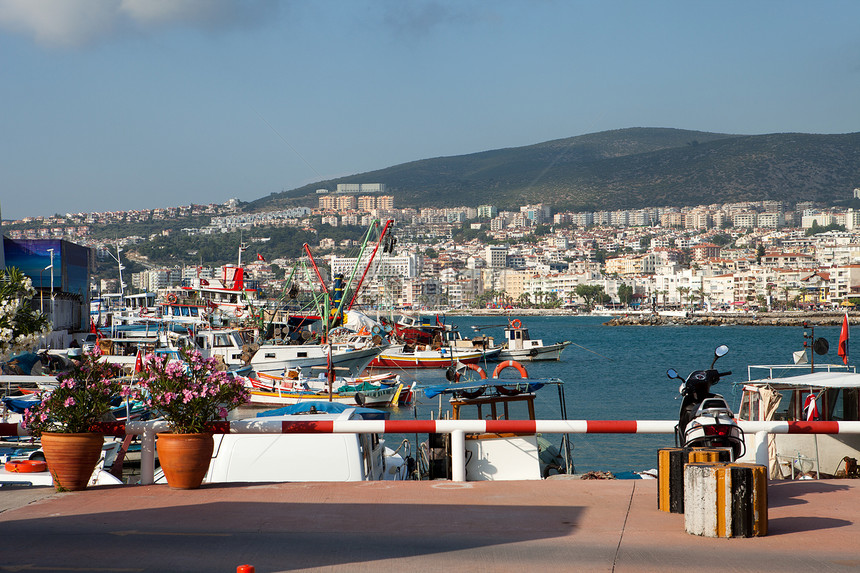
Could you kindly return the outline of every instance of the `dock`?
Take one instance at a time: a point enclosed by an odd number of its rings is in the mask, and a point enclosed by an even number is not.
[[[683,515],[657,511],[657,480],[583,480],[562,478],[539,481],[479,482],[424,481],[329,483],[215,484],[189,491],[173,490],[164,485],[94,487],[81,492],[57,493],[51,488],[0,488],[0,571],[183,572],[235,572],[238,565],[254,565],[256,573],[288,571],[410,571],[515,572],[544,571],[649,572],[698,571],[731,572],[860,571],[860,480],[782,481],[769,483],[769,535],[757,538],[711,539],[686,534]]]

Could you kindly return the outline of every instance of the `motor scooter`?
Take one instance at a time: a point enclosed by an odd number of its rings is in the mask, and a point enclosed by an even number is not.
[[[715,350],[711,367],[707,370],[700,370],[690,373],[686,380],[681,377],[675,369],[668,369],[667,376],[671,379],[682,380],[678,391],[683,398],[679,414],[679,423],[675,428],[676,446],[693,447],[727,447],[732,449],[732,461],[744,456],[745,446],[743,432],[737,423],[732,412],[723,396],[711,392],[711,386],[719,382],[722,377],[731,375],[731,372],[719,372],[713,368],[717,360],[729,352],[727,345],[720,345]]]

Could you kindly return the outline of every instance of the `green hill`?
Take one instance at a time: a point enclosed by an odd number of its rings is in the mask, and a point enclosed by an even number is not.
[[[796,133],[745,136],[661,128],[632,128],[585,135],[522,147],[502,149],[458,156],[427,159],[318,183],[256,200],[246,205],[246,210],[262,210],[294,205],[316,205],[318,188],[334,189],[338,183],[385,183],[397,207],[451,206],[492,204],[505,209],[528,203],[544,202],[558,209],[587,210],[633,208],[668,205],[690,205],[770,199],[791,202],[812,200],[829,205],[850,199],[852,189],[860,185],[860,133],[829,135],[800,134]]]

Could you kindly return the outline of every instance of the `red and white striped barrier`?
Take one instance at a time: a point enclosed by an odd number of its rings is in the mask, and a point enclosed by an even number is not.
[[[211,427],[213,433],[257,434],[310,433],[388,433],[409,434],[452,433],[452,476],[454,481],[465,481],[465,433],[578,434],[673,434],[677,422],[670,420],[355,420],[287,421],[256,419],[214,423]],[[738,423],[746,434],[755,433],[757,445],[767,444],[767,434],[860,434],[860,421],[796,421],[742,422]],[[128,435],[142,435],[141,466],[141,484],[151,484],[154,480],[155,433],[169,430],[165,421],[141,422],[99,424],[99,428],[107,435],[121,436]],[[28,436],[28,432],[18,424],[0,423],[0,436]],[[766,447],[757,447],[757,464],[762,456],[766,463],[767,457]]]

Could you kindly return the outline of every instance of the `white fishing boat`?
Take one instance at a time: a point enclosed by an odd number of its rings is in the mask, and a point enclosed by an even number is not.
[[[465,434],[466,461],[466,481],[533,480],[545,478],[554,473],[574,473],[568,437],[564,438],[561,451],[544,438],[534,433],[497,433]],[[529,379],[524,368],[518,364],[509,364],[522,374],[523,378],[487,378],[480,368],[476,368],[482,379],[463,383],[424,388],[424,393],[429,398],[439,397],[441,410],[441,396],[448,396],[452,409],[450,419],[505,420],[509,419],[536,420],[535,406],[536,392],[545,387],[554,386],[558,388],[562,417],[566,418],[563,385],[559,379]],[[432,435],[422,448],[428,463],[428,478],[451,478],[451,446],[448,435]],[[508,367],[505,362],[499,367]],[[439,419],[444,416],[440,410]]]
[[[750,380],[744,383],[738,417],[740,421],[860,421],[860,375],[840,365],[816,365],[816,371],[811,372],[810,365],[750,366]],[[770,477],[774,479],[797,477],[801,475],[828,476],[844,473],[857,475],[857,461],[860,457],[860,435],[842,434],[770,434],[768,446]],[[755,461],[755,435],[746,434],[746,453],[739,461]],[[766,370],[764,375],[757,377],[752,372]]]
[[[308,371],[313,368],[322,368],[333,367],[340,373],[347,371],[349,376],[359,376],[363,371],[380,353],[386,349],[388,345],[379,345],[362,348],[357,348],[349,345],[339,346],[332,346],[321,344],[305,344],[297,345],[275,344],[262,344],[255,353],[249,363],[255,372],[261,373],[281,375],[285,372],[299,368]]]
[[[501,360],[530,361],[553,360],[560,360],[561,352],[572,342],[566,341],[545,345],[542,339],[531,339],[528,328],[523,326],[519,319],[514,319],[504,329],[506,341],[497,357]]]

